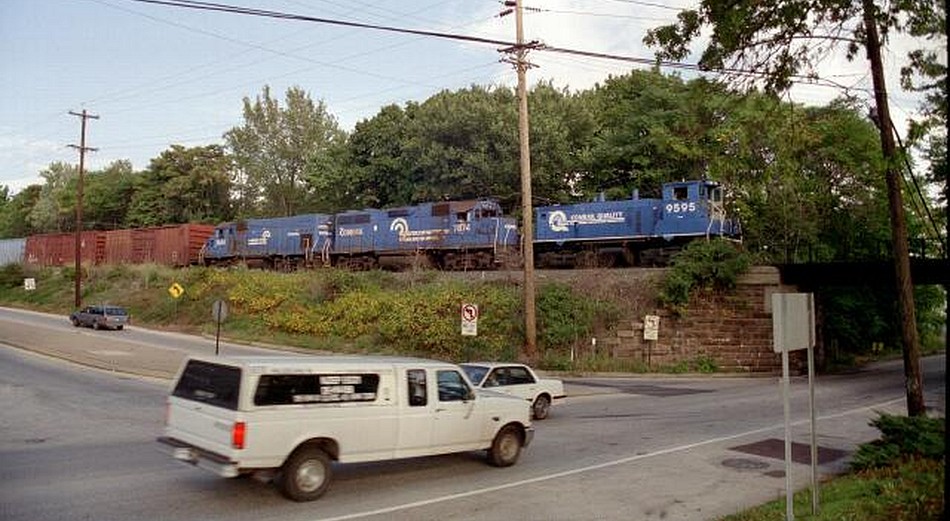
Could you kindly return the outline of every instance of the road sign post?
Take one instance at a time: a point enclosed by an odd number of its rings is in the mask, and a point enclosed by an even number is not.
[[[226,302],[222,300],[217,300],[213,303],[212,310],[212,317],[216,324],[215,349],[215,355],[219,355],[219,344],[221,323],[228,317],[228,308]]]
[[[479,312],[477,304],[463,303],[461,307],[461,336],[477,336],[477,331]]]
[[[816,413],[813,376],[814,370],[815,322],[813,293],[795,293],[781,294],[777,293],[772,295],[773,339],[774,351],[782,355],[783,376],[782,381],[785,429],[786,497],[786,520],[794,521],[793,496],[791,477],[791,443],[789,351],[806,349],[808,358],[809,403],[811,426],[811,468],[812,510],[813,516],[818,514]]]

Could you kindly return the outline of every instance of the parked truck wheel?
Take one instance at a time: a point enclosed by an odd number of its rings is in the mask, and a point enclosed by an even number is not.
[[[501,429],[496,435],[488,452],[488,460],[493,466],[500,467],[507,467],[515,464],[520,456],[523,444],[522,436],[518,429],[512,425],[508,425]]]
[[[330,457],[323,451],[314,447],[306,447],[296,450],[284,464],[276,480],[279,489],[287,498],[300,502],[316,500],[325,493],[330,483],[332,475],[332,469]]]

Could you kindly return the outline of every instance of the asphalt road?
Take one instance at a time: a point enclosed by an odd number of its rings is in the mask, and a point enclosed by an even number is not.
[[[161,433],[168,382],[87,368],[3,346],[0,355],[0,520],[51,520],[214,519],[241,520],[444,519],[542,519],[705,520],[731,513],[785,494],[782,454],[752,454],[741,446],[766,446],[783,436],[781,400],[776,378],[597,378],[567,379],[569,398],[554,406],[550,419],[536,423],[536,438],[516,466],[500,470],[486,464],[482,453],[338,466],[331,490],[317,502],[300,504],[285,500],[272,486],[249,479],[226,480],[177,462],[158,451],[154,439]],[[878,437],[867,423],[877,410],[901,413],[904,409],[902,368],[899,361],[880,364],[853,374],[818,379],[819,445],[835,457],[821,465],[822,474],[840,471],[855,445]],[[124,351],[133,335],[141,335],[148,349],[205,349],[208,341],[145,331],[99,332],[73,330],[63,319],[64,331],[107,351]],[[926,403],[941,415],[944,408],[945,356],[925,359]],[[794,380],[795,442],[807,442],[807,388],[803,379]],[[795,464],[792,472],[798,489],[807,485],[808,466]],[[31,326],[42,329],[42,315]],[[52,329],[43,336],[55,338]]]

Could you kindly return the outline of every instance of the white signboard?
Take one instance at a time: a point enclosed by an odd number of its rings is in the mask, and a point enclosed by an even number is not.
[[[779,353],[786,351],[809,349],[815,346],[815,326],[813,293],[774,293],[772,297],[773,331],[773,340],[774,352]]]
[[[479,312],[477,304],[464,303],[461,307],[461,332],[462,336],[477,336],[477,328]]]
[[[644,317],[644,329],[643,336],[644,340],[654,341],[658,341],[660,316],[655,315],[648,315]]]
[[[35,278],[25,278],[24,281],[24,289],[27,291],[33,291],[36,289],[36,285]]]

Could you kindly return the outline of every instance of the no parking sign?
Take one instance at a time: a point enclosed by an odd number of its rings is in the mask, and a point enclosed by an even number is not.
[[[463,303],[461,307],[461,334],[464,336],[477,336],[477,328],[479,313],[477,304]]]

